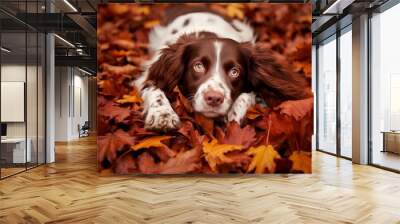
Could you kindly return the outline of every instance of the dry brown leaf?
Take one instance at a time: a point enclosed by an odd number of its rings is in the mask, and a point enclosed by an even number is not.
[[[183,116],[184,112],[191,113],[193,112],[192,104],[190,102],[181,92],[178,86],[176,86],[173,90],[173,92],[176,96],[175,104],[174,108],[177,113]]]
[[[222,144],[218,144],[218,140],[214,139],[210,142],[206,141],[203,142],[203,151],[205,155],[205,159],[206,159],[212,171],[216,171],[217,169],[217,164],[225,163],[229,163],[232,162],[225,154],[225,153],[237,150],[241,150],[243,147],[240,145]]]
[[[135,158],[132,156],[132,152],[131,151],[127,151],[122,155],[115,161],[115,172],[119,174],[127,174],[135,172],[138,168],[136,164]]]
[[[170,159],[166,162],[155,163],[154,159],[149,153],[145,152],[139,156],[138,164],[141,172],[147,174],[181,174],[193,172],[201,167],[201,162],[200,157],[201,151],[199,147],[189,150],[185,151],[178,154],[174,157]]]
[[[137,69],[137,67],[133,65],[129,64],[128,64],[121,66],[109,65],[111,64],[103,63],[102,66],[104,70],[111,73],[115,75],[132,75]]]
[[[309,113],[311,113],[313,108],[313,97],[305,99],[299,100],[292,100],[286,101],[273,109],[278,110],[280,110],[280,113],[286,115],[293,117],[297,121],[301,120],[304,117]]]
[[[252,156],[253,154],[253,158],[251,163],[248,168],[247,172],[252,172],[255,168],[255,173],[261,174],[266,172],[265,168],[267,168],[269,173],[274,173],[276,167],[275,158],[280,158],[278,152],[274,149],[272,145],[264,146],[266,145],[262,145],[257,147],[252,147],[245,153]]]
[[[195,113],[195,120],[197,124],[201,126],[206,133],[212,133],[212,132],[214,128],[214,119],[205,117],[205,116],[199,113]]]
[[[246,117],[249,119],[254,120],[261,116],[263,116],[268,111],[267,107],[263,106],[259,104],[256,104],[248,109],[247,112]]]
[[[254,128],[249,125],[247,125],[243,128],[241,128],[239,124],[236,122],[229,122],[227,126],[224,136],[220,136],[219,142],[224,144],[237,145],[242,145],[244,150],[245,149],[252,145],[256,140],[255,135],[256,137],[256,133],[254,129]]]
[[[123,146],[128,145],[133,145],[134,143],[133,137],[131,137],[128,133],[123,131],[119,129],[113,133],[109,133],[104,136],[99,136],[98,139],[98,161],[101,162],[106,159],[111,163],[115,160],[117,156],[117,152],[121,150]]]
[[[115,119],[115,121],[120,122],[124,121],[124,120],[130,116],[131,112],[128,108],[122,107],[120,107],[112,102],[108,102],[102,107],[100,107],[99,112],[99,116],[103,116],[108,118],[109,119]]]

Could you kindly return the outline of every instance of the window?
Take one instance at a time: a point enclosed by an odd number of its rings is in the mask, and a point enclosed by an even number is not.
[[[343,30],[340,39],[340,145],[340,154],[345,157],[352,158],[352,38],[351,25]]]
[[[318,104],[317,102],[318,110],[318,149],[324,151],[332,153],[336,153],[336,129],[336,83],[336,36],[333,36],[324,43],[320,44],[318,48]]]
[[[398,41],[400,40],[400,31],[397,24],[400,20],[400,4],[399,4],[379,14],[375,14],[371,19],[371,96],[370,101],[371,139],[372,143],[371,154],[371,162],[376,165],[382,166],[400,171],[400,102],[399,98],[400,94],[400,66],[399,59],[400,46]]]

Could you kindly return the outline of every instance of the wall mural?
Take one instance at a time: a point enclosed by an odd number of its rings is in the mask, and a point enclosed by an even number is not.
[[[103,174],[114,173],[167,174],[276,173],[311,173],[311,139],[313,131],[313,97],[311,89],[311,4],[270,4],[266,3],[220,4],[115,4],[100,4],[98,11],[98,154],[98,169]]]

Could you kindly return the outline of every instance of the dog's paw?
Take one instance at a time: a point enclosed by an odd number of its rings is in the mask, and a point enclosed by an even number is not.
[[[171,107],[165,106],[160,106],[156,107],[153,107],[149,108],[145,118],[145,128],[149,130],[169,131],[170,130],[177,129],[180,123],[180,120],[178,116]]]
[[[230,110],[228,113],[227,118],[229,122],[234,121],[235,121],[240,124],[241,124],[245,117],[247,112],[248,108],[254,105],[255,103],[255,94],[253,93],[242,93],[235,101]]]

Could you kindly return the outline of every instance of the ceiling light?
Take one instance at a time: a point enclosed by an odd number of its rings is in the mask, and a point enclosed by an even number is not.
[[[3,51],[7,53],[10,53],[12,51],[6,48],[2,47],[0,48],[2,52]]]
[[[62,41],[66,44],[73,48],[75,48],[75,45],[65,39],[60,36],[56,34],[53,35],[58,38],[58,39]]]
[[[84,73],[90,76],[93,75],[91,73],[85,70],[78,67],[77,66],[78,70],[79,70]]]
[[[63,0],[65,4],[69,6],[74,12],[78,12],[78,10],[67,0]]]
[[[356,0],[337,0],[332,4],[322,13],[323,15],[332,14],[342,14],[344,9],[346,8],[354,2]]]

